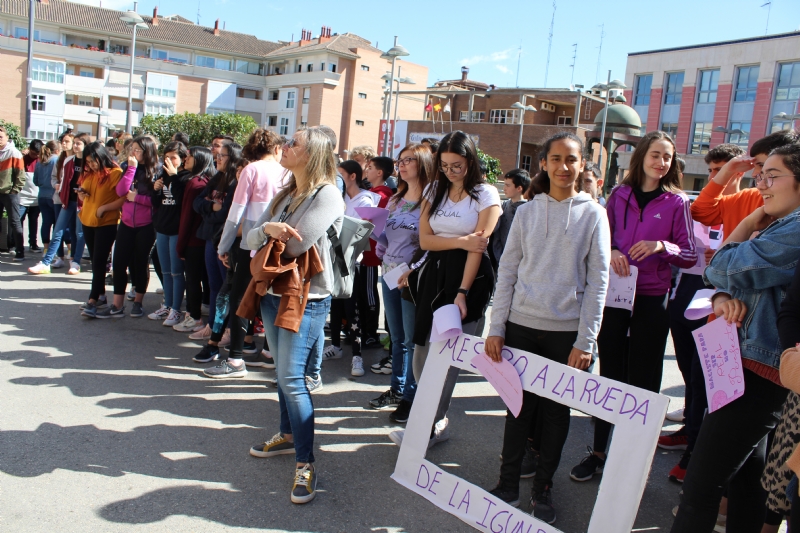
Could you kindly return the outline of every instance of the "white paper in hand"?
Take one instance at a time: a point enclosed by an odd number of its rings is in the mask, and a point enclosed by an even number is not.
[[[609,276],[609,284],[606,298],[605,307],[611,307],[632,310],[635,296],[635,292],[638,275],[638,266],[630,265],[630,275],[626,277],[620,277],[611,269]]]
[[[699,320],[708,317],[713,311],[711,299],[715,293],[715,289],[702,289],[697,292],[685,311],[684,316],[687,320]]]
[[[430,341],[434,342],[446,340],[457,336],[462,333],[461,313],[457,305],[453,304],[448,304],[436,310],[433,315],[433,321]]]
[[[410,269],[406,263],[402,263],[396,267],[383,275],[382,277],[387,286],[390,290],[394,289],[398,287],[398,283],[399,277],[410,270]]]
[[[693,331],[705,381],[709,413],[713,412],[742,396],[744,392],[743,368],[737,329],[735,324],[728,324],[724,319],[720,318]]]

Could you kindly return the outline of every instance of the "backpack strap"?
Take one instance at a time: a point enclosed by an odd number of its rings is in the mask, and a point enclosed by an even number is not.
[[[343,277],[349,276],[349,272],[343,252],[342,246],[334,226],[332,224],[327,231],[327,235],[332,245],[334,254],[335,255],[334,264],[338,266],[340,274]]]

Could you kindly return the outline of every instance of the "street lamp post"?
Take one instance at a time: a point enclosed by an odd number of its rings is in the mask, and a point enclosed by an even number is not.
[[[106,117],[110,115],[110,113],[103,109],[100,108],[96,109],[91,109],[86,112],[90,114],[97,115],[97,140],[101,139],[101,118]]]
[[[724,133],[726,136],[725,141],[726,143],[730,142],[730,136],[735,134],[741,136],[747,133],[740,129],[731,129],[719,126],[715,128],[714,127],[714,131]]]
[[[30,0],[29,5],[28,41],[27,62],[26,87],[26,128],[25,132],[27,137],[30,137],[32,113],[32,93],[33,89],[32,78],[32,69],[34,38],[35,32],[34,28],[35,24],[35,6],[36,0]]]
[[[394,117],[392,123],[392,144],[394,146],[395,135],[396,131],[395,130],[397,122],[397,118],[399,103],[400,96],[399,95],[400,88],[400,84],[414,84],[416,83],[412,78],[408,77],[400,77],[401,71],[401,67],[398,67],[398,78],[393,81],[397,82],[397,87],[395,101]],[[392,145],[389,150],[387,155],[391,156],[393,149]],[[390,90],[391,93],[391,87]]]
[[[603,154],[602,150],[605,142],[605,136],[610,93],[611,89],[623,89],[627,88],[624,83],[618,80],[611,81],[611,71],[609,69],[607,83],[605,86],[606,95],[605,100],[605,106],[603,110],[603,116],[601,129],[600,148],[597,165],[598,167],[603,168],[603,179],[606,180],[606,173],[605,168],[602,163]],[[610,161],[610,152],[608,158]]]
[[[523,134],[525,112],[528,111],[534,112],[538,111],[531,105],[526,105],[526,99],[527,95],[523,94],[521,97],[521,102],[516,102],[510,105],[511,108],[520,110],[520,127],[518,143],[518,147],[516,161],[516,168],[520,168],[521,153],[521,149]]]
[[[128,11],[119,18],[127,25],[132,28],[132,33],[130,73],[128,92],[128,97],[126,123],[126,133],[132,133],[132,90],[134,71],[135,51],[136,37],[137,29],[146,29],[149,27],[144,23],[144,19],[139,14],[134,11]]]
[[[392,62],[390,78],[390,88],[387,108],[391,113],[391,100],[392,96],[391,91],[394,86],[394,76],[396,61],[398,57],[410,55],[408,51],[402,46],[397,43],[399,37],[395,36],[394,46],[381,56],[381,58],[389,60]],[[387,125],[384,135],[384,149],[382,155],[385,156],[388,154],[389,140],[389,128],[388,117],[387,119]]]

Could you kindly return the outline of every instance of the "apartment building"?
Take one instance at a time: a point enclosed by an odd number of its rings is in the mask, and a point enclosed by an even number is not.
[[[693,182],[684,183],[685,188],[698,190],[705,182],[706,168],[701,156],[712,146],[725,142],[737,144],[746,149],[756,140],[771,132],[792,127],[794,121],[779,118],[781,113],[791,116],[797,114],[800,100],[800,31],[745,39],[634,53],[628,55],[625,84],[630,88],[624,92],[628,102],[639,114],[645,130],[662,130],[671,133],[676,140],[679,153],[686,154],[687,172]],[[800,126],[800,121],[795,121],[794,126]]]
[[[119,19],[123,12],[59,0],[39,0],[36,5],[31,136],[44,139],[54,138],[67,122],[80,131],[105,137],[108,129],[122,129],[126,123],[130,54],[135,53],[132,115],[134,126],[145,114],[166,115],[177,113],[234,113],[251,116],[258,124],[284,135],[291,135],[299,126],[326,124],[338,134],[340,150],[361,144],[374,144],[383,110],[384,82],[381,77],[391,66],[369,41],[351,33],[334,34],[325,26],[316,37],[304,29],[298,42],[269,41],[223,29],[200,26],[179,15],[159,16],[157,7],[151,16],[141,15],[148,28],[137,30],[135,51],[131,49],[132,30]],[[0,5],[0,70],[4,94],[0,101],[0,117],[22,125],[25,119],[28,30],[28,0],[1,0]],[[427,84],[428,67],[403,61],[403,73]],[[422,115],[423,101],[403,99],[397,112],[401,116]],[[105,112],[98,131],[98,110]]]

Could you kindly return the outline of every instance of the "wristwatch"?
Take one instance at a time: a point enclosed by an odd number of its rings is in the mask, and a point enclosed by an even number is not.
[[[459,288],[457,292],[460,294],[465,294],[463,295],[468,296],[469,290],[470,289],[460,288]]]

